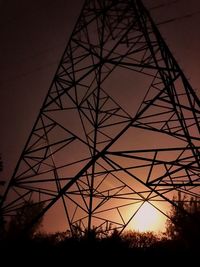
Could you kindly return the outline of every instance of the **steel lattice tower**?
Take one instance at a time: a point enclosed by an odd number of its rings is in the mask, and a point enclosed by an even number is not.
[[[74,227],[90,230],[94,226],[105,232],[115,229],[124,230],[146,201],[164,214],[165,210],[159,204],[164,202],[176,205],[172,200],[179,191],[187,196],[200,197],[200,163],[199,159],[200,139],[200,101],[174,58],[147,10],[140,0],[86,0],[51,85],[7,189],[2,204],[4,215],[13,215],[26,201],[43,202],[44,207],[40,217],[55,206],[64,214],[67,228],[73,231]]]

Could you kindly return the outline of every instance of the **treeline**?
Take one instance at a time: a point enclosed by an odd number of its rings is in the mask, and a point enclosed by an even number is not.
[[[103,237],[93,234],[93,237],[88,238],[88,236],[72,236],[67,232],[51,234],[38,233],[31,238],[14,239],[3,243],[0,250],[1,252],[1,260],[9,266],[15,265],[18,266],[35,266],[48,266],[52,264],[57,266],[64,263],[65,266],[77,266],[81,264],[81,266],[113,266],[118,265],[127,266],[125,265],[135,266],[147,264],[151,266],[164,266],[168,265],[173,266],[175,262],[181,264],[187,264],[189,266],[198,259],[198,253],[199,247],[190,247],[186,245],[178,239],[174,240],[158,236],[151,232],[142,233],[131,231],[126,232],[119,236],[117,231],[115,231],[110,235]]]
[[[198,259],[200,243],[200,206],[198,200],[193,198],[187,200],[179,194],[178,198],[174,200],[175,206],[171,207],[170,218],[167,222],[165,234],[157,235],[152,232],[146,232],[142,233],[133,231],[127,231],[120,235],[118,231],[116,230],[106,236],[100,231],[94,228],[89,232],[83,233],[78,227],[74,232],[72,236],[70,232],[59,232],[52,234],[47,234],[40,231],[41,220],[24,235],[20,235],[22,228],[30,222],[32,216],[41,210],[41,204],[32,203],[28,203],[18,211],[15,217],[10,222],[1,239],[1,260],[9,264],[13,263],[26,266],[33,265],[51,265],[52,263],[61,264],[65,263],[65,266],[72,266],[80,264],[88,266],[112,266],[121,264],[123,266],[126,264],[133,266],[137,263],[157,266],[169,264],[173,266],[175,262],[185,265],[186,263],[190,265]]]

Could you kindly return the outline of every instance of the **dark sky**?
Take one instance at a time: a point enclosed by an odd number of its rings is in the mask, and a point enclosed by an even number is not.
[[[8,179],[12,173],[18,159],[36,118],[57,67],[59,61],[82,6],[84,0],[41,0],[0,0],[0,67],[0,119],[1,123],[0,140],[0,152],[2,156],[4,164],[4,170],[1,174],[2,177]],[[182,17],[188,14],[197,14],[165,24],[159,27],[161,32],[178,62],[193,86],[197,90],[197,94],[200,95],[200,54],[199,50],[200,46],[200,14],[197,13],[200,9],[200,0],[181,0],[177,1],[163,0],[144,0],[144,4],[149,7],[155,6],[159,4],[165,4],[161,8],[153,10],[151,12],[156,22],[165,21],[172,18]],[[177,2],[172,4],[166,4],[170,2]]]

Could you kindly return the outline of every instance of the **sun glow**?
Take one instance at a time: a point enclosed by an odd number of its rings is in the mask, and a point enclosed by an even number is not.
[[[165,225],[166,219],[164,215],[163,215],[155,208],[150,204],[147,202],[145,202],[141,207],[134,217],[131,224],[131,228],[132,228],[135,230],[140,232],[151,231],[159,232],[159,231],[163,232],[165,229]]]

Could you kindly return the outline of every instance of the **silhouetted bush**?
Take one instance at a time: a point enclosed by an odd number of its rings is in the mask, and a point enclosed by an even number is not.
[[[5,222],[6,224],[3,214],[2,205],[1,205],[3,200],[1,199],[3,199],[3,195],[1,191],[0,193],[0,240],[3,240],[5,237]],[[1,155],[0,157],[0,173],[3,169],[3,163],[1,159]],[[0,180],[0,187],[3,188],[5,184],[5,181]]]
[[[151,232],[142,232],[131,231],[127,231],[122,235],[122,239],[127,243],[129,247],[134,248],[147,248],[152,246],[159,241],[159,238],[155,233]]]
[[[189,246],[195,247],[199,245],[200,235],[200,204],[198,200],[192,197],[188,200],[185,196],[182,199],[181,194],[179,194],[177,199],[174,199],[174,201],[177,205],[178,206],[173,206],[169,214],[170,218],[171,219],[167,220],[166,235],[168,237],[172,240],[175,241],[181,241],[185,246]]]
[[[32,224],[33,219],[40,213],[43,207],[43,203],[35,203],[32,201],[27,201],[23,206],[18,209],[15,215],[16,216],[13,216],[9,222],[8,226],[7,235],[8,239],[12,239],[19,238],[23,236],[23,238],[30,239],[34,236],[41,226],[43,217],[42,219],[42,216],[36,223]]]

